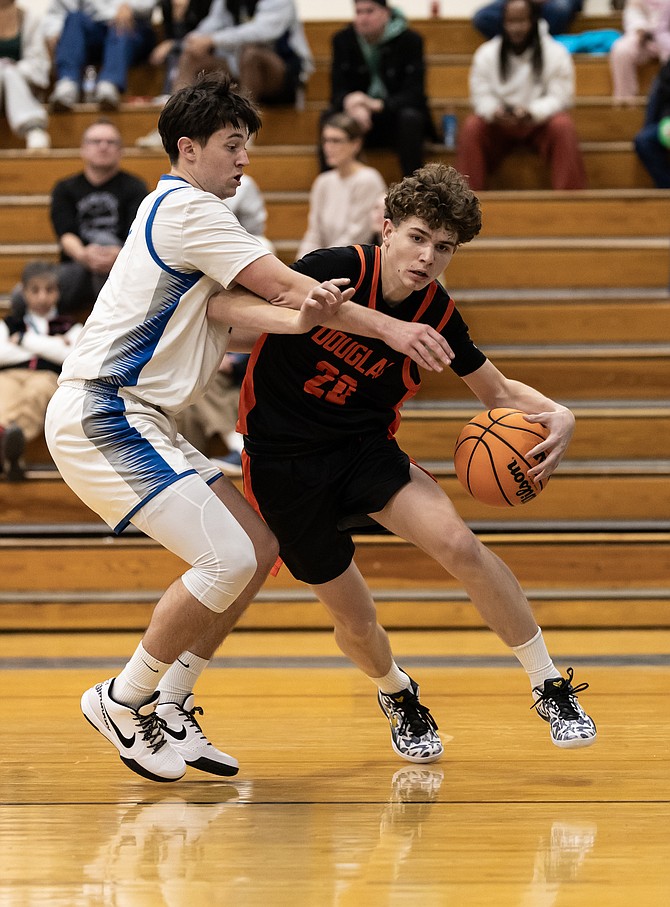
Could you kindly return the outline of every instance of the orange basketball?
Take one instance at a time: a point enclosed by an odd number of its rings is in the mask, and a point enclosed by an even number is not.
[[[543,425],[526,421],[522,412],[506,408],[497,408],[479,414],[464,426],[457,441],[454,454],[454,466],[460,482],[477,501],[494,506],[514,506],[526,503],[535,498],[546,485],[546,481],[535,485],[528,480],[526,472],[545,456],[528,461],[527,455],[530,450],[547,437],[548,431]]]

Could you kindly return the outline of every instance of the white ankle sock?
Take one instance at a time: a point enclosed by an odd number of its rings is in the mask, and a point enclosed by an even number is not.
[[[531,688],[543,688],[544,680],[555,677],[561,677],[560,673],[555,667],[546,647],[540,627],[537,632],[527,643],[511,647],[513,652],[527,673],[531,684]]]
[[[120,674],[114,680],[112,691],[112,698],[119,703],[136,709],[147,702],[151,697],[170,665],[162,662],[150,655],[140,642],[135,652]]]
[[[391,670],[385,676],[377,678],[371,678],[382,693],[396,693],[408,688],[411,682],[409,676],[397,666],[396,662],[392,662]]]
[[[193,689],[196,682],[209,663],[209,661],[187,651],[182,653],[165,674],[158,685],[160,696],[160,702],[176,702],[181,705]]]

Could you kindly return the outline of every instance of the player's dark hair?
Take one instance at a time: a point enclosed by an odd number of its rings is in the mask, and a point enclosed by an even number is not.
[[[21,283],[25,285],[32,279],[48,276],[57,279],[58,269],[56,263],[39,260],[34,260],[27,263],[22,270],[21,279]]]
[[[425,221],[431,230],[445,229],[456,234],[459,245],[471,241],[481,230],[481,210],[479,200],[467,183],[465,178],[454,168],[434,161],[415,171],[390,187],[385,200],[386,215],[396,225],[413,216]]]
[[[227,73],[201,73],[194,84],[180,89],[169,98],[159,117],[158,128],[165,150],[172,164],[176,164],[179,157],[177,143],[180,137],[185,136],[204,145],[214,133],[227,126],[246,130],[250,136],[255,135],[261,127],[260,113],[251,98],[237,86]]]

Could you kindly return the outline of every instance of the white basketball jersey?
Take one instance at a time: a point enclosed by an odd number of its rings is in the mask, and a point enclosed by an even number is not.
[[[219,285],[228,289],[243,268],[270,252],[241,226],[222,199],[194,187],[179,177],[163,176],[156,189],[144,199],[126,241],[74,347],[63,367],[60,382],[76,379],[99,380],[129,392],[168,413],[175,413],[197,399],[220,363],[228,343],[229,327],[207,319],[207,301]]]

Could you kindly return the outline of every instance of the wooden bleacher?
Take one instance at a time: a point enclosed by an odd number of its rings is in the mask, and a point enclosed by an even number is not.
[[[452,377],[426,374],[421,395],[406,408],[398,435],[404,448],[432,470],[476,532],[507,561],[525,586],[542,626],[670,626],[670,463],[668,459],[670,362],[670,194],[655,190],[632,150],[632,137],[642,124],[645,97],[626,109],[612,106],[606,58],[578,56],[575,117],[592,189],[579,193],[549,191],[546,174],[533,155],[517,154],[502,167],[490,192],[481,193],[484,224],[481,237],[458,252],[445,280],[479,344],[502,369],[574,407],[578,426],[566,460],[541,497],[527,506],[510,509],[486,508],[470,499],[454,477],[451,455],[458,431],[479,408]],[[176,558],[135,533],[116,540],[57,477],[42,441],[31,445],[29,480],[19,487],[0,480],[0,564],[5,580],[0,597],[0,629],[142,628],[159,593],[182,568]],[[306,221],[308,190],[317,173],[316,144],[319,113],[326,101],[330,36],[342,23],[320,22],[306,25],[318,66],[302,109],[268,109],[249,170],[267,195],[269,234],[284,261],[291,262]],[[57,256],[47,213],[52,182],[79,169],[78,144],[82,129],[98,115],[91,105],[80,105],[72,112],[50,118],[54,149],[28,156],[6,130],[0,130],[0,309],[27,259]],[[389,626],[479,626],[479,621],[458,585],[412,547],[388,535],[359,537],[358,562],[374,588],[383,621]],[[462,118],[467,111],[467,59],[481,39],[465,20],[420,21],[429,63],[428,85],[435,121],[448,108]],[[133,72],[129,99],[115,115],[128,146],[124,167],[152,183],[168,167],[164,154],[135,149],[134,140],[154,127],[158,111],[147,99],[160,92],[160,77],[144,68]],[[266,585],[242,623],[248,627],[327,626],[323,611],[307,590],[284,572]],[[394,155],[379,151],[368,158],[390,181],[399,175]],[[613,26],[617,15],[575,22],[575,30]],[[453,153],[431,145],[426,156],[453,163]],[[641,76],[645,91],[656,70],[650,65]]]

